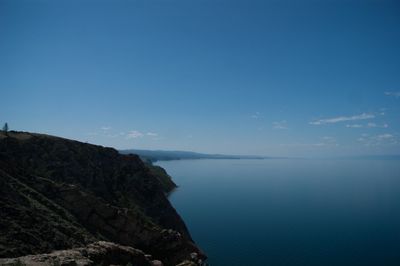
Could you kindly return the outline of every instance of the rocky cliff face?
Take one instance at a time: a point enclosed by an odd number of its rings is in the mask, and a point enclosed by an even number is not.
[[[196,256],[201,260],[206,257],[193,242],[183,221],[169,202],[165,195],[175,186],[166,172],[146,166],[136,155],[121,155],[116,150],[51,136],[27,133],[9,132],[8,137],[0,133],[0,257],[15,257],[30,254],[48,253],[57,250],[81,247],[99,240],[109,241],[138,249],[167,265],[175,265]]]

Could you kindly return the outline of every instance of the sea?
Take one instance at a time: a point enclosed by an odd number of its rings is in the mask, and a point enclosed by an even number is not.
[[[161,161],[156,163],[166,169],[179,187],[168,197],[186,223],[194,240],[208,256],[207,262],[212,266],[348,266],[400,266],[400,160],[395,159],[212,159]]]

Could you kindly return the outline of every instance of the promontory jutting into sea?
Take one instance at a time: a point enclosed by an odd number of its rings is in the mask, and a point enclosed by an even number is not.
[[[0,0],[0,266],[367,266],[400,266],[400,0],[194,0]]]

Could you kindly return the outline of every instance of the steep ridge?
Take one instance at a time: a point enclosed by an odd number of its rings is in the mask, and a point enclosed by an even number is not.
[[[145,164],[135,155],[122,155],[113,149],[45,135],[21,132],[9,132],[7,136],[0,132],[0,206],[2,214],[0,220],[0,257],[14,257],[32,254],[47,253],[56,250],[80,247],[99,240],[109,241],[139,249],[168,265],[175,265],[192,257],[195,252],[200,260],[206,259],[204,255],[193,242],[185,224],[166,198],[166,194],[175,186],[167,174],[159,169],[153,169]]]

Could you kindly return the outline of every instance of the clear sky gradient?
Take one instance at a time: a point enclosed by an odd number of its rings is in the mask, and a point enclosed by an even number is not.
[[[0,0],[0,82],[1,100],[0,123],[8,122],[11,129],[47,133],[117,148],[128,148],[188,150],[211,153],[244,154],[283,156],[319,156],[375,154],[400,154],[400,1],[337,0],[271,1],[230,0],[130,0],[91,1],[64,0]]]

